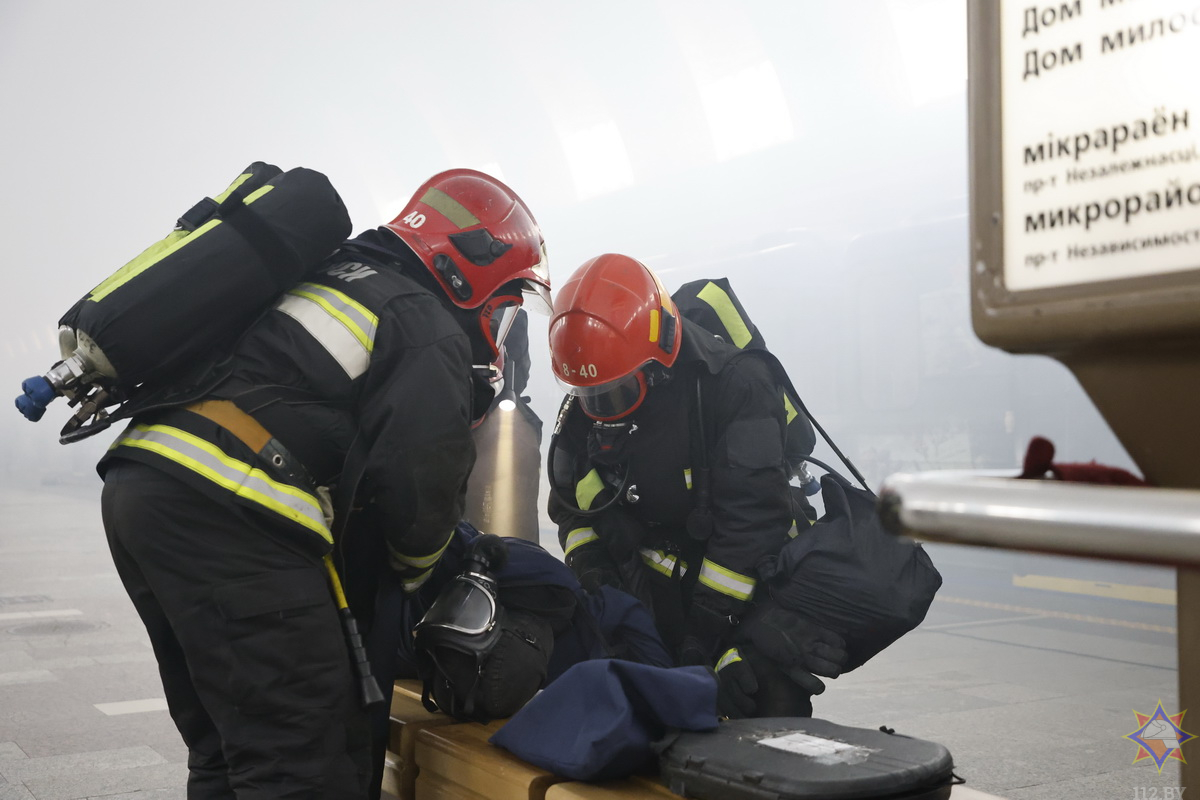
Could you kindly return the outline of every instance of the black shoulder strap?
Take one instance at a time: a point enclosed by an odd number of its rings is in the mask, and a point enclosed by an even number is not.
[[[690,537],[698,542],[706,542],[713,532],[711,489],[711,473],[703,408],[702,373],[698,371],[695,380],[695,400],[692,406],[689,422],[692,433],[691,459],[693,463],[692,476],[693,507],[686,520],[686,527]]]
[[[693,420],[693,436],[700,446],[700,453],[693,453],[693,459],[700,466],[693,471],[693,485],[695,493],[695,503],[692,514],[702,507],[704,511],[700,516],[709,518],[709,532],[711,532],[711,495],[710,470],[706,445],[701,386],[701,378],[697,375]],[[798,406],[798,410],[806,416],[816,430],[851,473],[868,492],[872,490],[862,475],[831,438],[807,408],[797,392],[792,388],[789,380],[785,386],[792,389],[792,399]],[[752,353],[778,365],[778,359],[772,354],[766,351],[742,351]],[[809,456],[805,456],[805,460],[816,464],[831,473],[838,474],[824,463]],[[783,372],[785,381],[787,377],[780,364],[779,370],[772,369],[773,373]],[[692,517],[689,516],[688,529],[692,531]]]
[[[332,531],[334,542],[341,542],[344,531],[353,508],[353,503],[367,466],[368,446],[359,428],[355,434],[343,463],[343,468],[337,482],[333,496],[334,516]]]

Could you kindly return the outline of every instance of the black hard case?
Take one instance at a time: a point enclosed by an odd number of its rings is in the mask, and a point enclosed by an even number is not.
[[[660,756],[661,776],[674,793],[700,800],[941,800],[950,796],[953,765],[951,754],[943,745],[878,730],[847,727],[815,718],[763,718],[723,721],[714,732],[686,732],[666,741]],[[854,747],[826,756],[783,751],[761,744],[760,740],[798,733]]]

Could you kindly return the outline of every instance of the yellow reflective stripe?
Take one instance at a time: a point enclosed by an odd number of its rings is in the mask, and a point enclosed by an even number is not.
[[[126,283],[196,239],[221,224],[221,219],[212,219],[192,232],[174,231],[162,240],[152,245],[92,290],[87,298],[94,302],[99,302]],[[274,187],[268,185],[261,188],[244,199],[243,204],[249,204]],[[241,184],[249,175],[244,173],[219,199],[215,198],[218,202],[226,197],[232,189]]]
[[[798,416],[798,412],[793,405],[786,391],[783,394],[784,404],[786,412],[786,424],[790,424],[795,417]]]
[[[715,591],[740,600],[749,600],[756,585],[756,580],[727,569],[705,558],[702,563],[701,571],[698,579],[700,583]]]
[[[712,307],[729,334],[733,342],[739,349],[744,347],[750,341],[752,337],[744,321],[741,317],[728,294],[720,286],[710,281],[696,296]]]
[[[593,469],[581,480],[578,483],[576,487],[576,500],[578,508],[585,510],[589,510],[595,498],[604,487],[604,484],[597,471]]]
[[[743,660],[737,648],[730,648],[720,657],[714,669],[719,672],[722,668]]]
[[[235,190],[241,186],[245,181],[252,177],[253,173],[247,172],[238,176],[225,191],[213,198],[216,203],[221,203]]]
[[[566,543],[564,555],[568,555],[576,548],[599,538],[592,528],[578,528],[569,532],[566,538]]]
[[[688,490],[692,489],[693,484],[692,481],[692,472],[690,468],[684,470],[684,478],[686,487]]]
[[[152,245],[132,260],[120,268],[92,290],[87,299],[95,302],[99,302],[126,283],[183,247],[219,225],[221,221],[213,219],[190,233],[183,231],[174,231],[162,240]]]
[[[451,531],[446,541],[438,550],[431,554],[423,556],[408,556],[392,550],[392,554],[395,560],[407,566],[419,569],[426,568],[430,568],[436,564],[448,546],[454,535],[454,531]]]
[[[373,351],[373,336],[374,328],[378,323],[378,317],[367,308],[343,293],[333,288],[317,284],[305,283],[289,292],[289,294],[307,299],[317,304],[333,317],[343,324],[368,353]],[[356,312],[362,316],[371,330],[367,331],[356,321],[351,318],[347,311]],[[326,295],[330,295],[347,308],[337,308]]]
[[[660,334],[660,311],[657,309],[651,309],[649,314],[650,324],[649,340],[652,344],[658,341]]]
[[[205,478],[239,496],[261,505],[277,514],[321,535],[326,540],[332,544],[332,536],[325,522],[319,500],[313,495],[294,486],[276,481],[265,472],[230,456],[215,445],[197,436],[172,426],[139,424],[130,427],[114,445],[138,448],[152,452],[190,469]],[[200,452],[192,456],[170,445],[171,439]],[[210,459],[206,462],[202,460],[206,455]],[[249,483],[259,484],[257,488]]]
[[[650,568],[669,577],[672,576],[675,560],[667,555],[662,551],[653,551],[641,548],[640,553],[645,564]]]
[[[639,551],[643,561],[648,567],[669,577],[673,576],[676,561],[675,557],[668,555],[662,550],[653,550],[646,548],[640,548]],[[680,576],[686,574],[687,568],[686,562],[680,562]]]
[[[274,187],[270,185],[264,185],[250,194],[244,199],[244,203],[248,204],[260,198],[273,189]]]
[[[421,202],[436,210],[461,229],[480,224],[480,220],[456,200],[440,190],[435,188],[429,188],[420,199]]]

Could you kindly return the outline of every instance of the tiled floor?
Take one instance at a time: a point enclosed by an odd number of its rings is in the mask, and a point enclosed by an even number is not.
[[[939,741],[950,749],[967,785],[1012,799],[1149,800],[1178,783],[1178,773],[1170,762],[1160,774],[1152,762],[1133,763],[1138,746],[1122,737],[1137,727],[1134,709],[1149,714],[1159,700],[1173,714],[1176,685],[1172,606],[1065,595],[1015,587],[1012,575],[1035,573],[1170,587],[1170,573],[1120,570],[1117,566],[938,547],[932,552],[947,581],[924,626],[860,669],[833,682],[816,703],[816,715],[844,724],[868,727],[888,726],[900,733]],[[186,753],[163,706],[154,660],[143,632],[112,568],[99,523],[97,480],[77,485],[0,493],[0,800],[74,800],[81,798],[168,800],[184,797]]]

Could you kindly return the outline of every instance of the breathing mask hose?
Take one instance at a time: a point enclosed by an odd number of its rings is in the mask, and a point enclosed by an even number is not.
[[[366,709],[386,701],[376,680],[373,676],[361,635],[357,627],[357,622],[348,606],[342,585],[331,556],[325,555],[324,560],[334,594],[339,614],[359,683],[361,706]]]
[[[628,482],[629,468],[628,463],[619,484],[616,488],[611,499],[597,508],[589,509],[581,509],[567,498],[560,492],[555,480],[554,466],[557,441],[568,414],[575,400],[573,396],[568,395],[564,400],[557,415],[556,422],[550,438],[547,459],[547,474],[550,491],[560,503],[572,513],[587,517],[594,516],[607,510],[619,501]]]
[[[463,573],[475,573],[495,580],[497,572],[503,568],[508,559],[508,551],[507,546],[502,538],[493,534],[482,534],[471,543],[466,556]]]

